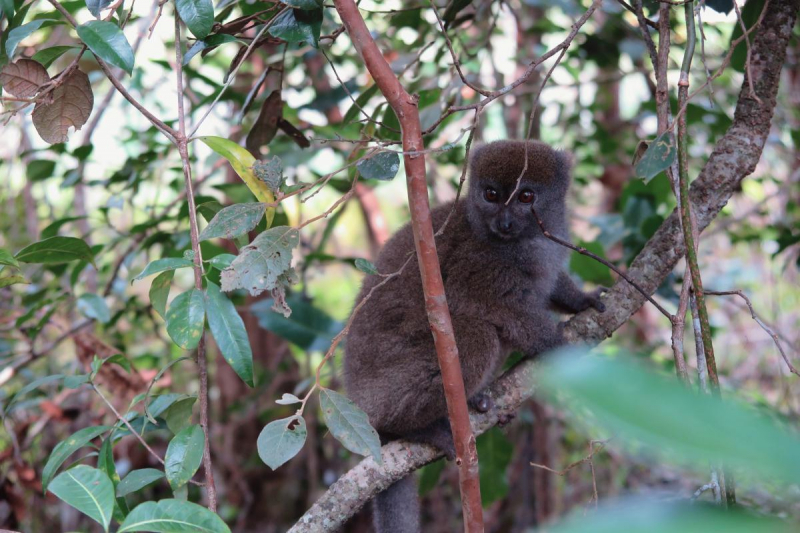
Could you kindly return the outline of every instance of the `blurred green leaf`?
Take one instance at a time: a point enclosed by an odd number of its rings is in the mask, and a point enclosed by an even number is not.
[[[0,247],[0,265],[12,266],[19,269],[19,264],[17,260],[13,256],[10,252]]]
[[[506,470],[512,458],[513,446],[500,429],[495,427],[478,437],[476,442],[480,465],[479,473],[482,504],[485,508],[492,503],[506,497],[508,493],[509,488]]]
[[[26,170],[26,176],[29,181],[42,181],[53,176],[53,173],[55,169],[55,161],[51,160],[34,160],[27,163]]]
[[[99,295],[88,293],[82,295],[77,301],[76,306],[79,312],[88,318],[95,319],[104,324],[108,323],[111,319],[111,314],[105,299]]]
[[[287,304],[292,308],[292,314],[288,318],[271,309],[272,301],[264,300],[257,302],[251,306],[251,312],[256,316],[261,327],[278,335],[295,344],[306,351],[324,351],[329,347],[333,338],[342,328],[342,324],[300,296],[293,295],[287,298]]]
[[[24,248],[16,254],[16,259],[20,262],[46,264],[58,264],[78,260],[84,260],[94,264],[94,255],[88,245],[81,239],[72,237],[54,236],[32,244]]]
[[[377,275],[378,271],[374,264],[367,260],[362,258],[357,258],[354,263],[356,268],[361,271],[367,274],[372,275]]]
[[[164,472],[151,468],[145,468],[131,471],[121,480],[117,486],[116,493],[117,497],[123,497],[137,491],[158,480],[165,477]]]
[[[752,28],[758,19],[765,6],[766,0],[747,0],[741,10],[741,19],[748,30]],[[736,70],[743,73],[745,70],[747,55],[747,44],[746,39],[743,39],[736,47],[731,57],[730,65]],[[737,21],[734,25],[730,40],[729,48],[736,39],[742,37],[743,33],[741,25]],[[762,30],[758,28],[749,33],[749,39],[751,43],[755,40],[756,35]]]
[[[171,258],[163,258],[150,262],[141,273],[133,278],[132,281],[137,281],[153,274],[166,271],[170,271],[181,268],[190,268],[194,266],[193,261],[183,258],[169,257]]]
[[[610,273],[610,269],[606,266],[592,258],[576,252],[571,254],[570,259],[570,270],[576,274],[585,281],[601,285],[608,286],[613,285],[613,279]],[[601,244],[597,242],[578,241],[577,245],[585,248],[596,255],[605,258],[605,253]]]

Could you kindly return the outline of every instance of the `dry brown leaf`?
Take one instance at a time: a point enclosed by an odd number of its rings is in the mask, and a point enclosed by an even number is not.
[[[42,139],[51,144],[65,142],[68,138],[69,128],[74,127],[77,131],[85,124],[89,117],[93,106],[93,95],[88,76],[84,73],[77,69],[65,79],[61,85],[52,91],[52,102],[40,102],[36,104],[32,116],[33,123]]]
[[[0,71],[0,83],[6,91],[14,97],[23,98],[33,97],[38,92],[40,87],[51,79],[50,78],[45,68],[36,61],[28,59],[20,59],[13,63],[7,64]]]
[[[280,91],[273,91],[265,100],[263,104],[259,116],[248,134],[245,145],[252,153],[257,154],[262,146],[269,144],[277,132],[279,121],[282,117],[283,104]]]

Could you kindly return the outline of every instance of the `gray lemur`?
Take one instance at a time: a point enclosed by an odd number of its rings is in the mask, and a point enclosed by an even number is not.
[[[564,268],[569,250],[544,237],[531,210],[532,203],[549,233],[568,239],[565,198],[570,183],[571,157],[542,143],[530,141],[527,145],[528,165],[514,197],[507,203],[524,168],[526,150],[524,141],[498,141],[475,149],[471,158],[468,193],[456,206],[449,224],[436,243],[467,395],[471,404],[487,406],[480,392],[487,386],[513,349],[530,357],[564,344],[560,328],[551,315],[551,309],[575,313],[591,307],[605,310],[597,292],[587,295],[576,287]],[[454,450],[439,367],[426,312],[419,270],[415,257],[402,273],[374,292],[353,320],[348,337],[343,369],[348,396],[366,412],[384,442],[399,438],[432,444],[453,458]],[[419,507],[414,476],[408,476],[377,496],[374,504],[375,526],[379,533],[419,532]],[[388,241],[375,263],[381,274],[398,271],[414,249],[412,230],[407,224]],[[434,231],[441,227],[453,207],[452,202],[432,210]],[[356,301],[360,301],[383,278],[369,274]]]

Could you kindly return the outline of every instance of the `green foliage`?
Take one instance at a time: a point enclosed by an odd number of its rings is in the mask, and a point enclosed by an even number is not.
[[[677,152],[677,148],[671,131],[667,131],[659,136],[649,144],[646,151],[640,160],[636,164],[635,169],[637,176],[648,182],[657,175],[669,168],[675,160]]]
[[[352,452],[362,455],[371,455],[378,464],[382,464],[382,457],[380,451],[380,439],[375,429],[370,425],[366,414],[348,398],[332,390],[322,388],[320,392],[320,400],[323,416],[328,428],[336,439],[340,441],[344,447]]]
[[[210,32],[214,22],[214,8],[211,0],[176,0],[175,5],[178,13],[180,17],[194,36],[198,39],[204,39]]]
[[[116,492],[116,497],[122,497],[135,492],[151,484],[160,479],[166,477],[163,471],[151,468],[143,468],[145,469],[134,470],[128,473],[117,485]]]
[[[198,425],[193,425],[185,428],[173,437],[168,446],[165,458],[165,468],[166,478],[174,491],[188,483],[199,467],[202,461],[205,444],[205,439],[202,428]]]
[[[5,50],[8,57],[12,58],[19,43],[39,29],[48,20],[44,19],[39,19],[14,28],[9,31],[5,43]]]
[[[252,311],[258,319],[260,326],[280,336],[306,351],[317,351],[326,350],[330,345],[333,338],[342,328],[342,324],[300,296],[289,296],[286,303],[292,310],[291,316],[287,317],[271,308],[274,304],[268,300],[255,303],[252,307]]]
[[[220,210],[209,223],[209,224],[202,232],[199,237],[201,241],[221,237],[229,239],[245,234],[254,229],[264,215],[266,209],[266,205],[262,203],[247,203],[243,204],[235,204]]]
[[[163,258],[150,262],[141,273],[133,278],[132,281],[137,281],[156,273],[167,271],[173,271],[180,268],[191,268],[195,264],[191,260],[184,258]]]
[[[190,502],[172,499],[168,499],[155,502],[145,502],[134,508],[121,525],[118,533],[148,531],[162,533],[195,532],[214,533],[230,533],[230,529],[216,514],[201,506]]]
[[[88,516],[102,525],[104,530],[108,531],[115,501],[113,484],[106,474],[99,470],[85,465],[79,465],[64,472],[55,478],[49,487],[50,491],[62,500]]]
[[[611,286],[613,283],[609,268],[592,258],[578,253],[573,253],[570,257],[570,270],[576,274],[585,281],[605,286]],[[603,246],[597,242],[592,242],[580,241],[576,244],[599,256],[605,258]]]
[[[361,161],[356,165],[362,176],[368,179],[375,179],[383,181],[392,180],[396,175],[399,169],[400,158],[398,154],[394,152],[380,152],[367,159]]]
[[[213,283],[209,282],[206,292],[206,307],[208,315],[209,326],[223,357],[231,366],[240,378],[251,387],[255,386],[253,372],[253,356],[244,323],[232,302],[221,292],[218,286]]]
[[[319,43],[323,14],[321,9],[306,10],[300,9],[290,9],[285,11],[277,16],[269,29],[269,33],[275,37],[283,39],[290,43],[295,43],[306,42],[317,48]]]
[[[513,445],[498,428],[493,428],[477,438],[476,444],[480,463],[479,475],[480,479],[482,504],[485,507],[507,496],[509,488],[506,471],[512,457]]]
[[[173,298],[165,317],[168,334],[177,345],[186,350],[191,350],[197,347],[203,333],[205,317],[205,301],[203,291],[196,289],[191,289]]]
[[[102,323],[108,323],[111,319],[111,314],[106,302],[101,296],[94,294],[83,294],[77,301],[77,308],[85,317],[97,320]]]
[[[92,263],[94,262],[94,254],[88,245],[81,239],[72,237],[54,236],[32,244],[19,251],[15,256],[17,261],[28,263],[51,264],[59,264],[79,260],[83,260]]]
[[[257,442],[257,448],[259,456],[273,471],[295,456],[302,448],[306,440],[307,432],[305,420],[300,416],[295,416],[274,421],[266,425],[259,435]]]
[[[42,488],[46,491],[50,482],[58,469],[71,454],[89,444],[91,440],[112,429],[110,426],[91,426],[79,430],[65,440],[56,445],[42,471]]]
[[[357,258],[354,263],[357,269],[367,274],[372,275],[377,275],[378,271],[374,264],[362,258]]]
[[[132,74],[134,63],[134,56],[133,51],[125,36],[117,25],[111,22],[95,20],[82,24],[76,28],[78,35],[91,51],[103,60]]]

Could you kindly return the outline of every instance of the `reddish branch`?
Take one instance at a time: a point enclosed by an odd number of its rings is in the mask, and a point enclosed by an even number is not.
[[[427,311],[442,375],[449,419],[453,434],[459,473],[465,531],[483,532],[483,523],[478,470],[478,460],[474,434],[470,426],[462,373],[450,315],[446,300],[435,243],[430,212],[424,155],[407,154],[421,151],[424,147],[417,103],[417,99],[408,94],[392,71],[373,39],[353,0],[335,0],[335,6],[350,38],[381,92],[395,112],[401,124],[405,166],[412,226]]]

